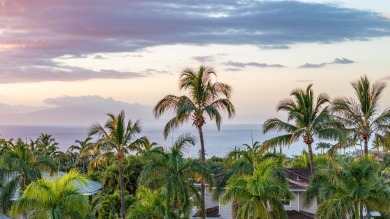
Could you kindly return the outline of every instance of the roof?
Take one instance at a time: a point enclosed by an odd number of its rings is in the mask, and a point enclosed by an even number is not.
[[[285,173],[286,171],[287,179],[291,190],[306,190],[308,184],[312,175],[310,169],[296,168],[285,168]]]
[[[82,194],[87,196],[95,194],[101,189],[102,189],[102,184],[98,182],[92,180],[86,179],[86,185],[83,184],[79,182],[75,182],[75,183],[79,190]],[[60,171],[53,175],[50,175],[46,172],[42,173],[42,176],[45,178],[52,178],[58,176],[60,176],[61,177],[65,175],[65,172]]]
[[[216,207],[207,208],[206,211],[206,217],[219,217],[219,206],[214,206]],[[199,211],[192,216],[194,217],[200,217],[200,213]]]
[[[215,183],[218,184],[221,179],[225,176],[225,173],[218,173],[213,175],[214,177]]]
[[[86,185],[82,184],[78,182],[75,182],[76,185],[79,189],[80,193],[82,193],[84,195],[89,196],[97,193],[98,191],[102,189],[102,184],[98,182],[92,180],[86,179]]]
[[[9,219],[11,218],[7,216],[0,213],[0,219]]]
[[[95,194],[100,190],[102,189],[102,184],[98,182],[92,180],[86,179],[86,185],[83,184],[79,182],[75,182],[76,186],[82,195],[89,196]],[[49,179],[54,177],[59,176],[61,177],[65,175],[65,172],[60,171],[51,175],[47,172],[42,172],[42,177],[45,178],[49,178]],[[10,200],[14,201],[20,198],[19,185],[17,189]],[[0,215],[0,219],[2,219],[1,217]]]
[[[289,211],[286,211],[288,218],[289,219],[314,219],[315,217],[315,215],[314,214],[303,211],[300,211],[293,210]]]

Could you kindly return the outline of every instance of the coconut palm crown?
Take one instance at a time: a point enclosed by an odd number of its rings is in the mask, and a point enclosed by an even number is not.
[[[357,99],[342,97],[334,100],[332,106],[332,111],[335,112],[335,118],[345,126],[348,133],[348,138],[346,142],[335,145],[332,149],[332,151],[341,147],[346,147],[355,146],[359,141],[363,141],[364,145],[364,152],[366,156],[368,153],[368,144],[373,134],[376,140],[384,146],[387,139],[383,136],[390,131],[390,108],[385,109],[382,113],[379,113],[379,100],[383,91],[386,86],[385,82],[378,82],[371,83],[367,77],[368,76],[362,76],[359,80],[351,83],[353,88],[355,91]]]
[[[279,136],[273,138],[265,141],[263,146],[264,150],[268,150],[277,146],[283,146],[288,145],[288,146],[302,138],[305,144],[307,145],[310,159],[310,164],[311,172],[314,173],[314,162],[313,157],[312,144],[314,141],[314,137],[321,139],[337,140],[341,138],[342,134],[337,123],[332,122],[328,109],[329,97],[324,93],[319,94],[316,100],[315,100],[312,88],[312,83],[305,90],[301,89],[292,90],[291,94],[292,98],[283,99],[277,106],[277,111],[284,111],[288,113],[287,123],[277,118],[269,119],[263,124],[263,132],[266,133],[272,131],[285,132],[286,134]]]
[[[201,158],[203,162],[205,159],[203,133],[202,128],[206,123],[206,114],[211,120],[215,120],[218,129],[219,131],[222,118],[220,112],[222,110],[227,112],[229,118],[232,118],[235,114],[235,109],[230,100],[231,92],[231,87],[224,83],[212,81],[212,76],[217,76],[213,69],[201,66],[197,72],[195,72],[191,69],[185,69],[180,77],[180,89],[183,90],[189,91],[189,95],[178,96],[172,95],[168,95],[159,101],[154,108],[154,113],[157,118],[167,111],[173,111],[176,115],[170,120],[169,120],[164,129],[164,137],[166,138],[173,129],[191,120],[193,125],[198,129],[200,135],[201,145]]]
[[[157,103],[153,110],[156,118],[159,117],[167,111],[171,111],[175,113],[175,115],[172,119],[168,121],[164,129],[164,137],[166,138],[173,129],[190,121],[197,129],[199,133],[201,149],[200,150],[201,163],[205,163],[205,149],[203,133],[203,127],[206,123],[206,115],[213,121],[214,119],[219,131],[222,119],[220,112],[221,110],[227,112],[229,118],[232,118],[235,114],[235,109],[230,100],[231,92],[231,87],[224,83],[213,81],[213,77],[217,77],[215,71],[211,68],[201,66],[197,72],[195,72],[191,69],[184,69],[180,77],[179,84],[181,90],[188,91],[188,96],[184,95],[183,96],[167,95]],[[205,186],[203,182],[201,184],[201,192],[202,198],[204,201],[205,193]],[[205,216],[205,209],[203,209],[203,219]]]

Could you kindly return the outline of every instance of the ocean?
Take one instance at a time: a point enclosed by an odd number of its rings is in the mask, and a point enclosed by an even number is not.
[[[270,138],[280,135],[280,133],[271,133],[263,134],[260,125],[221,125],[220,131],[217,130],[216,126],[206,125],[204,128],[204,137],[205,141],[206,157],[217,156],[222,157],[235,147],[245,144],[251,145],[252,140],[262,142]],[[6,126],[0,126],[0,138],[9,139],[15,139],[20,138],[27,142],[31,139],[35,140],[41,133],[50,134],[59,144],[60,150],[65,151],[78,140],[82,140],[86,138],[90,127],[62,126],[30,126],[8,125]],[[185,157],[198,157],[200,146],[198,133],[195,127],[187,126],[179,128],[171,133],[166,140],[163,136],[163,126],[154,125],[156,126],[143,126],[143,129],[139,137],[146,136],[152,141],[157,142],[160,146],[169,147],[180,134],[191,133],[197,140],[196,145],[185,151]],[[287,146],[282,149],[287,156],[298,155],[306,147],[303,142],[299,142],[287,147]]]

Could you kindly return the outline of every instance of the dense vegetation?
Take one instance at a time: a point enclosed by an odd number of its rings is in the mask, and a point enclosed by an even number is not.
[[[2,213],[8,215],[23,215],[28,218],[189,218],[195,205],[198,210],[197,215],[205,218],[204,188],[214,188],[214,198],[224,203],[232,202],[234,218],[288,218],[282,202],[293,198],[286,177],[285,168],[308,168],[314,174],[305,193],[305,204],[315,201],[319,204],[317,214],[319,218],[342,218],[346,217],[361,218],[362,209],[380,212],[384,218],[390,211],[390,154],[376,156],[369,154],[369,147],[382,148],[385,152],[390,150],[390,109],[379,112],[378,100],[386,84],[372,83],[365,76],[352,83],[358,98],[338,98],[333,101],[324,93],[315,98],[312,85],[292,92],[292,97],[281,101],[277,109],[288,113],[287,123],[277,118],[267,120],[263,125],[265,131],[280,131],[281,135],[262,143],[256,141],[236,147],[224,157],[205,158],[203,128],[207,116],[220,127],[221,119],[220,111],[227,112],[228,116],[233,116],[235,111],[230,99],[231,87],[225,84],[212,82],[211,76],[216,76],[212,69],[202,67],[196,72],[188,69],[184,70],[179,87],[188,92],[188,96],[168,95],[158,102],[154,110],[155,115],[159,116],[168,110],[173,110],[175,116],[167,124],[163,132],[166,137],[170,130],[190,121],[199,132],[201,151],[199,159],[186,158],[184,149],[195,146],[196,137],[186,134],[179,137],[168,149],[142,136],[140,121],[126,120],[125,113],[109,114],[105,125],[96,124],[91,127],[89,136],[77,141],[64,152],[59,150],[58,144],[50,134],[43,134],[31,141],[0,139],[0,205]],[[85,178],[101,182],[104,188],[90,199],[81,195],[76,186],[85,183]],[[290,145],[301,137],[309,150],[290,158],[282,153],[281,147]],[[343,153],[343,149],[355,146],[361,142],[364,147],[364,156]],[[319,153],[313,152],[314,143]],[[58,170],[69,174],[58,174]],[[280,146],[280,153],[275,151]],[[14,195],[21,196],[15,200]],[[218,175],[218,181],[213,180]]]

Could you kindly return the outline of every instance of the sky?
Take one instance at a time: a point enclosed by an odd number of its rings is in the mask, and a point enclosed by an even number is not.
[[[131,119],[141,119],[145,124],[164,123],[169,116],[157,120],[153,118],[152,107],[167,94],[183,95],[177,86],[181,71],[186,68],[198,69],[202,65],[214,68],[220,81],[231,85],[233,89],[232,101],[236,108],[236,117],[231,120],[224,119],[223,123],[234,124],[261,124],[268,118],[286,116],[276,112],[276,106],[281,99],[288,98],[292,89],[303,88],[312,83],[316,95],[324,91],[332,98],[355,95],[350,84],[366,74],[372,81],[390,81],[390,4],[387,0],[301,1],[209,0],[186,1],[182,0],[113,0],[76,0],[0,0],[0,124],[90,124],[105,118],[105,113],[118,113],[123,108]],[[390,106],[390,86],[384,91],[381,105],[383,109]]]

